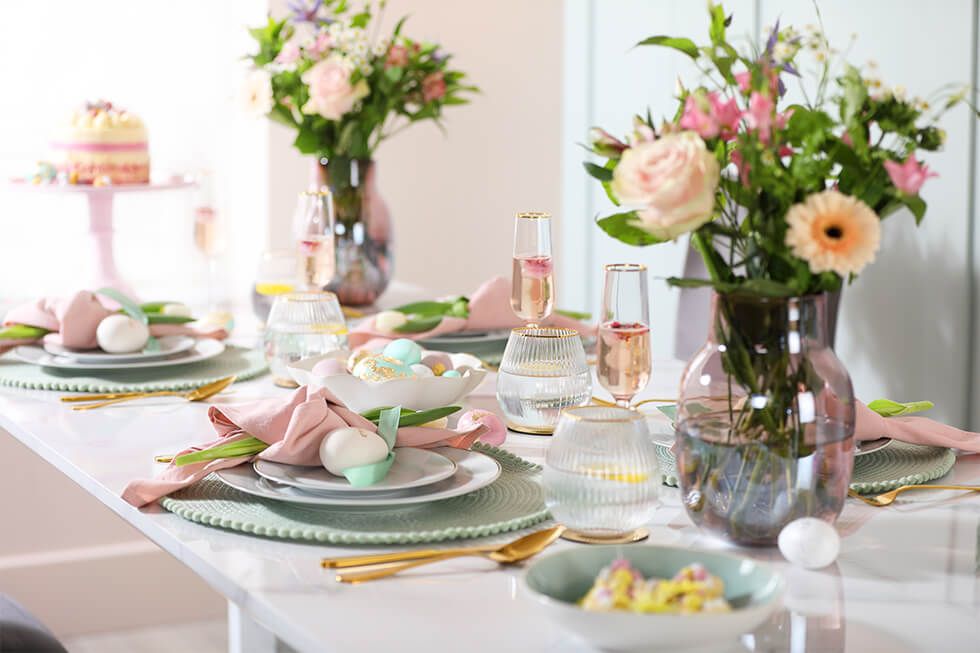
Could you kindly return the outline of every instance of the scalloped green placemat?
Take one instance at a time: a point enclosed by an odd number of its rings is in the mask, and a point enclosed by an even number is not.
[[[396,544],[419,543],[480,537],[526,528],[549,518],[538,477],[540,467],[501,449],[477,442],[473,449],[494,457],[501,463],[502,474],[493,484],[466,495],[431,503],[390,510],[355,511],[343,508],[330,509],[262,499],[231,488],[212,475],[194,485],[159,500],[163,507],[181,517],[194,522],[267,537],[339,544]]]
[[[905,485],[923,484],[945,475],[954,465],[956,458],[955,452],[951,449],[912,444],[895,441],[886,447],[868,454],[855,458],[850,489],[860,494],[884,492]],[[676,459],[670,448],[658,446],[658,456],[665,485],[677,487]]]
[[[170,390],[188,390],[233,374],[237,376],[237,381],[247,380],[263,374],[269,370],[262,351],[228,345],[223,353],[209,360],[176,366],[113,371],[96,371],[81,373],[74,371],[49,369],[23,362],[9,354],[0,359],[0,385],[19,388],[76,392],[134,392]]]

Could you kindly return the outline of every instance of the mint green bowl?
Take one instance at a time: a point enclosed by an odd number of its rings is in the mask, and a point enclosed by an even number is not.
[[[735,644],[739,635],[753,631],[780,606],[784,583],[780,575],[769,566],[750,559],[721,553],[650,545],[604,546],[577,547],[540,558],[528,567],[523,576],[525,594],[545,616],[597,647],[610,650],[697,650],[716,651]],[[623,556],[646,577],[670,578],[685,565],[698,562],[724,581],[726,599],[734,606],[731,613],[686,615],[640,614],[622,611],[602,613],[583,610],[576,603],[589,590],[599,570]]]

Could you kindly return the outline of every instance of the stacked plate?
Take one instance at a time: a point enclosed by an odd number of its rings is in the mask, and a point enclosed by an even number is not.
[[[396,449],[395,461],[384,480],[370,487],[354,488],[342,477],[334,476],[321,467],[307,467],[260,460],[255,463],[217,471],[216,476],[226,484],[248,494],[268,499],[328,508],[357,509],[388,509],[437,501],[471,493],[493,483],[501,473],[500,463],[483,453],[452,448],[424,449],[402,447]]]
[[[173,366],[203,361],[219,355],[224,351],[225,345],[220,341],[209,339],[197,339],[186,336],[165,336],[157,339],[159,347],[151,351],[147,350],[122,354],[112,354],[99,349],[89,350],[70,350],[58,344],[50,343],[17,347],[14,352],[16,356],[26,362],[56,369],[81,371],[104,370],[117,370]]]

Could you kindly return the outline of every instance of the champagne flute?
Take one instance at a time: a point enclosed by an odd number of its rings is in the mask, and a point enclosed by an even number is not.
[[[197,177],[198,190],[194,215],[194,241],[195,245],[205,258],[207,265],[207,307],[209,311],[215,309],[214,300],[214,289],[217,261],[224,252],[226,245],[225,235],[222,223],[214,207],[213,194],[213,181],[209,172],[203,171]]]
[[[332,196],[328,189],[306,191],[301,193],[295,216],[294,229],[298,245],[300,278],[306,290],[317,291],[327,286],[333,279],[336,270],[334,228],[334,218]]]
[[[634,396],[648,384],[651,372],[650,332],[649,323],[649,301],[646,266],[639,264],[612,264],[605,266],[605,279],[602,309],[602,321],[599,327],[597,347],[597,376],[600,384],[610,392],[619,406],[628,407]]]
[[[527,327],[536,327],[553,312],[554,304],[554,278],[551,248],[550,214],[538,212],[523,212],[516,215],[514,241],[511,306],[516,315],[527,323]]]

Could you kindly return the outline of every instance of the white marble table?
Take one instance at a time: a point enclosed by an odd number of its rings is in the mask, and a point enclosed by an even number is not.
[[[210,437],[205,406],[160,398],[93,412],[73,412],[58,402],[59,393],[2,389],[0,393],[0,425],[165,550],[182,562],[228,599],[231,646],[234,651],[272,651],[277,638],[301,652],[446,651],[591,651],[589,647],[540,618],[520,594],[520,569],[501,569],[482,559],[460,559],[417,570],[394,579],[354,586],[340,585],[319,564],[320,557],[349,553],[352,549],[283,542],[227,532],[186,521],[155,506],[138,511],[118,498],[128,479],[154,474],[153,455],[176,451],[184,444]],[[744,641],[748,650],[801,653],[814,651],[963,652],[980,650],[980,590],[978,544],[980,537],[980,497],[921,492],[893,507],[877,509],[849,500],[837,526],[843,535],[843,550],[835,566],[815,573],[792,569],[773,550],[745,550],[744,554],[773,561],[788,577],[786,608],[770,624]],[[676,490],[667,489],[652,525],[650,542],[688,547],[723,548],[722,544],[698,533],[680,507]],[[648,396],[672,396],[682,367],[677,362],[657,363]],[[233,386],[222,403],[283,392],[265,378]],[[540,462],[549,439],[512,433],[507,448]],[[980,456],[963,456],[947,480],[980,484]],[[492,408],[492,380],[479,388],[471,403]],[[555,547],[583,546],[562,542]]]

